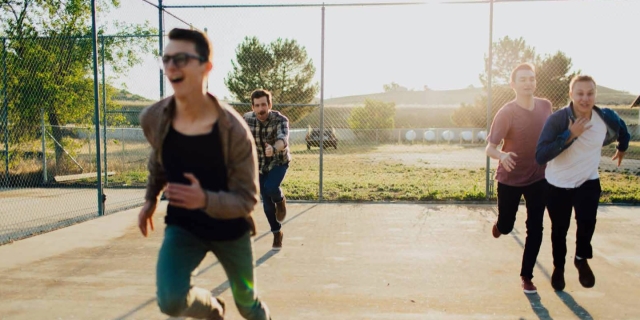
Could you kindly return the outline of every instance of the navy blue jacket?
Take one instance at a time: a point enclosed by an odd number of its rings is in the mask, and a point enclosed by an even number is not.
[[[570,135],[569,124],[569,119],[575,122],[576,118],[573,109],[573,104],[571,103],[554,113],[547,119],[538,141],[536,149],[536,162],[540,165],[544,165],[559,155],[573,143],[565,144]],[[616,148],[620,151],[625,152],[629,146],[630,136],[625,123],[614,110],[607,108],[600,108],[594,105],[594,110],[603,120],[607,127],[607,133],[603,143],[603,147],[615,141],[619,142]]]

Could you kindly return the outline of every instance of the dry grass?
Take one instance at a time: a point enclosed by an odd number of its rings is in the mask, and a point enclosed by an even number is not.
[[[372,201],[485,200],[486,162],[482,145],[436,144],[419,144],[351,145],[342,143],[337,150],[327,148],[323,156],[323,199],[329,200]],[[109,187],[126,186],[144,187],[147,175],[146,163],[150,146],[142,142],[124,142],[110,139],[107,143],[107,170],[116,172],[115,176],[108,176]],[[318,200],[320,171],[320,157],[318,148],[307,150],[305,145],[292,145],[293,159],[283,185],[289,199]],[[640,155],[640,142],[632,142],[625,161],[627,167],[620,169],[603,169],[601,174],[603,189],[602,202],[618,202],[635,203],[640,202],[640,172],[638,166],[633,167]],[[37,185],[42,179],[41,160],[27,159],[12,167],[12,175],[22,177],[23,186]],[[78,148],[74,152],[75,159],[85,168],[84,172],[95,172],[95,145],[88,143],[78,143]],[[51,173],[55,167],[53,150],[47,153]],[[94,185],[96,178],[74,182]],[[614,151],[608,146],[603,153],[607,156]],[[71,163],[69,171],[80,170]],[[496,162],[492,160],[491,165],[495,168]]]

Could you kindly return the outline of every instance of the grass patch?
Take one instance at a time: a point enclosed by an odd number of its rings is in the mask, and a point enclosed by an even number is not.
[[[392,161],[370,162],[366,158],[327,154],[325,158],[323,184],[323,198],[329,201],[478,201],[485,200],[485,170],[473,169],[454,169],[432,168],[420,165],[407,165]],[[292,162],[282,186],[289,200],[318,200],[319,184],[318,155],[298,155]],[[632,173],[618,172],[601,172],[602,190],[601,203],[640,203],[640,176]],[[145,186],[147,171],[141,170],[117,174],[109,178],[109,185]],[[91,183],[88,178],[84,183]]]
[[[629,146],[625,153],[625,157],[623,158],[623,164],[625,160],[640,160],[640,141],[630,141]],[[615,154],[617,142],[615,142],[607,146],[603,147],[602,155],[604,156],[611,157]]]
[[[442,164],[451,153],[462,152],[460,157],[476,157],[475,149],[479,146],[418,144],[414,145],[391,144],[369,145],[343,144],[337,149],[327,148],[323,156],[323,199],[330,201],[485,201],[485,170],[482,165],[457,168],[443,168]],[[117,173],[108,177],[108,187],[144,187],[147,179],[146,163],[149,147],[144,143],[127,143],[123,151],[121,142],[109,139],[108,169]],[[293,159],[282,186],[288,198],[292,200],[318,200],[320,157],[318,147],[307,150],[304,144],[292,145]],[[614,170],[601,170],[602,192],[601,203],[640,203],[640,171],[636,169],[618,169]],[[41,180],[41,170],[37,159],[21,162],[35,170],[25,170],[20,177],[23,185],[37,184]],[[631,161],[640,157],[640,142],[633,141],[624,161]],[[86,147],[78,151],[77,158],[83,165],[90,166],[92,158]],[[442,154],[443,158],[434,163],[421,158],[421,154],[427,155]],[[95,185],[96,178],[70,182],[72,184]],[[610,145],[603,150],[605,155],[613,155],[614,147]],[[27,179],[27,173],[33,176],[33,182]]]

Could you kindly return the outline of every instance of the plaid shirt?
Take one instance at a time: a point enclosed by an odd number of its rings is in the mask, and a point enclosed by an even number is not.
[[[258,158],[258,167],[261,174],[266,174],[276,165],[283,165],[291,162],[291,156],[289,146],[289,122],[288,118],[278,111],[271,110],[266,121],[262,122],[258,120],[254,112],[247,112],[243,116],[248,125],[256,143]],[[265,152],[265,143],[274,146],[277,140],[283,140],[285,148],[276,153],[271,157],[266,157]]]

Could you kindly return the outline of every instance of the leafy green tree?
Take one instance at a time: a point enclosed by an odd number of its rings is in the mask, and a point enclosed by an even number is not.
[[[565,105],[569,102],[569,86],[570,80],[581,71],[571,72],[572,64],[572,60],[559,50],[553,55],[548,55],[544,58],[539,58],[536,67],[537,89],[535,95],[549,99],[555,109],[559,108]]]
[[[410,91],[405,87],[400,85],[394,82],[389,83],[391,84],[387,84],[383,85],[384,92],[403,92]]]
[[[91,12],[90,1],[78,0],[0,0],[0,33],[7,38],[4,50],[8,69],[7,90],[7,97],[9,105],[9,121],[12,127],[12,142],[17,143],[34,139],[40,132],[39,128],[42,115],[51,127],[52,136],[62,144],[64,133],[62,127],[67,124],[92,124],[94,111],[93,75],[92,70],[93,63],[91,31]],[[142,56],[152,52],[155,39],[150,37],[158,33],[148,25],[140,25],[116,23],[114,28],[120,31],[114,35],[120,36],[131,35],[148,37],[104,37],[104,48],[97,47],[103,51],[105,63],[114,74],[121,73],[140,62]],[[119,5],[119,0],[98,0],[98,12],[102,14]],[[64,150],[56,144],[55,152],[57,170],[64,162]],[[108,96],[107,106],[111,108],[117,107]],[[98,32],[103,35],[107,26],[101,26]]]
[[[513,39],[507,36],[494,43],[492,67],[491,110],[491,120],[502,106],[516,97],[510,86],[511,71],[517,65],[524,62],[528,62],[534,64],[536,71],[537,89],[535,95],[550,100],[555,109],[568,103],[568,85],[570,80],[576,72],[570,73],[572,66],[571,59],[560,51],[544,57],[537,56],[534,48],[527,45],[523,38]],[[489,59],[485,54],[485,72],[479,76],[484,88],[484,94],[479,96],[473,104],[463,104],[452,113],[452,121],[461,127],[485,127],[487,123],[488,81],[488,74]]]
[[[380,129],[394,129],[394,120],[396,109],[395,102],[386,102],[370,99],[366,99],[364,105],[365,106],[353,108],[347,121],[351,129],[360,137],[369,138],[376,136],[376,131]]]
[[[298,44],[296,40],[284,39],[279,38],[269,44],[263,44],[255,37],[246,37],[236,50],[236,61],[232,61],[232,69],[225,79],[225,83],[230,91],[239,102],[250,103],[250,95],[253,90],[261,88],[271,91],[273,95],[274,103],[291,104],[311,104],[319,90],[319,83],[312,81],[316,70],[312,60],[308,56],[305,48]],[[314,107],[290,107],[276,108],[287,115],[292,123],[305,116],[311,111]],[[250,107],[238,108],[239,113],[249,111]]]

